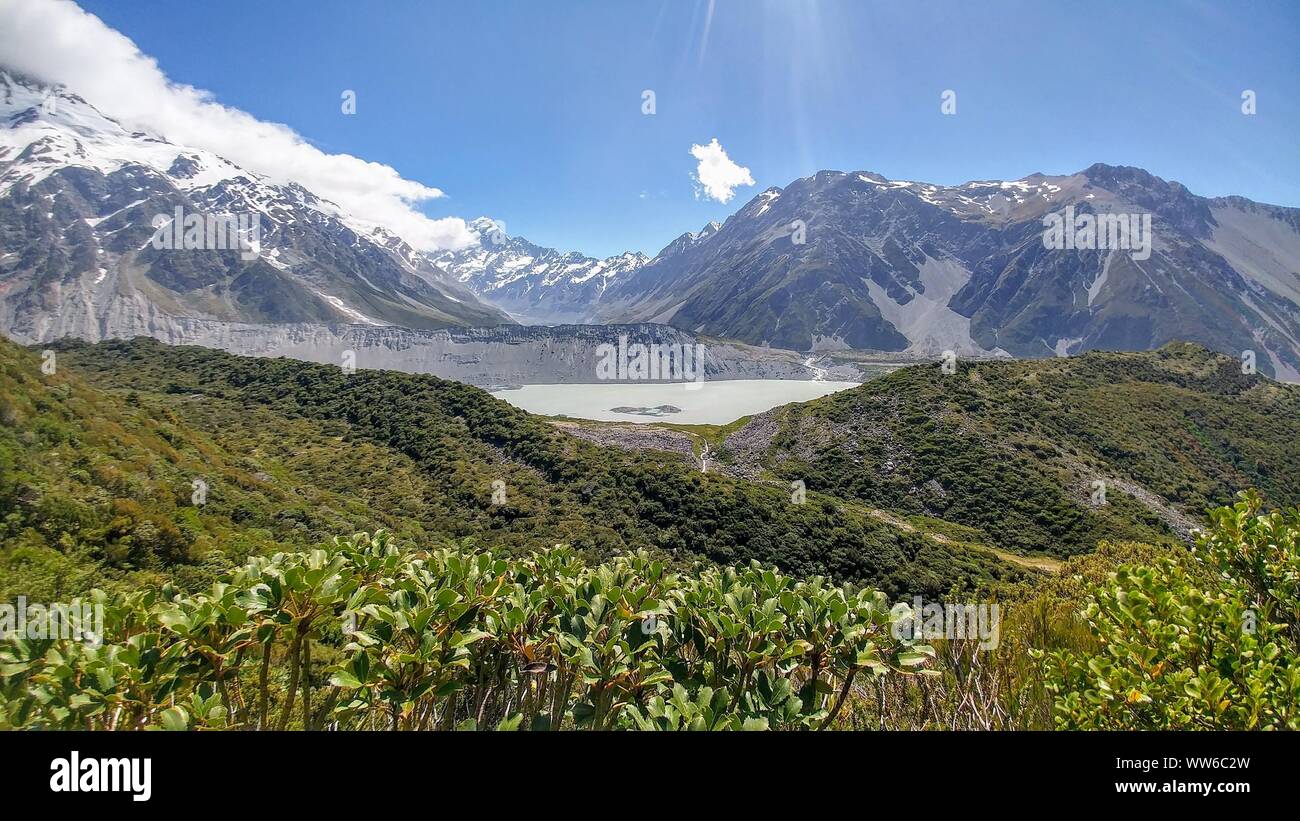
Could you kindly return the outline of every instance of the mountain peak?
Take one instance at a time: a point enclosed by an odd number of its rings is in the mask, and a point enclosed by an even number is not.
[[[1079,173],[1098,186],[1105,187],[1110,184],[1136,184],[1148,187],[1159,185],[1168,185],[1166,181],[1139,167],[1129,166],[1118,166],[1101,163],[1095,163]]]
[[[865,178],[871,181],[883,183],[887,183],[891,181],[885,176],[875,172],[862,170],[854,173],[859,177]]]
[[[539,246],[520,236],[493,237],[493,232],[504,228],[498,222],[486,217],[479,217],[466,223],[481,239],[478,244],[456,251],[446,251],[430,256],[433,262],[474,293],[506,311],[517,320],[526,324],[559,324],[584,322],[608,283],[643,266],[649,259],[639,252],[627,252],[598,260],[576,251],[565,251]]]
[[[1248,208],[1235,201],[1203,199],[1140,168],[1097,164],[1077,174],[1051,175],[1037,171],[1017,180],[978,180],[955,186],[890,179],[879,173],[826,170],[760,194],[727,219],[725,233],[710,229],[681,235],[639,272],[612,285],[597,316],[608,322],[656,321],[705,334],[787,349],[858,348],[931,356],[950,349],[962,356],[1067,356],[1095,349],[1141,350],[1183,337],[1225,352],[1255,351],[1261,372],[1300,380],[1300,280],[1300,212]],[[1044,216],[1074,206],[1076,214],[1103,213],[1149,218],[1142,234],[1113,241],[1127,244],[1065,250],[1048,248],[1043,238]],[[797,219],[805,224],[798,234],[790,225]]]
[[[505,313],[477,302],[464,288],[438,281],[440,272],[390,231],[381,231],[295,184],[278,185],[203,148],[172,143],[156,135],[127,130],[71,90],[0,72],[0,197],[8,214],[28,214],[18,231],[0,224],[0,257],[17,261],[4,270],[6,297],[3,332],[26,341],[42,341],[66,335],[94,339],[147,332],[185,340],[189,320],[229,323],[334,322],[426,328],[503,322]],[[173,229],[166,244],[157,243],[160,215]],[[189,233],[191,216],[209,225],[197,239]],[[213,222],[238,220],[237,239]],[[184,232],[170,215],[184,211]],[[50,281],[66,286],[51,292]]]

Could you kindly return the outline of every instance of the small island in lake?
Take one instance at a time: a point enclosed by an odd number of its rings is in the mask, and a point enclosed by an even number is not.
[[[675,406],[666,404],[653,407],[640,407],[620,406],[611,409],[611,412],[647,416],[660,416],[675,413],[680,413],[681,409]]]

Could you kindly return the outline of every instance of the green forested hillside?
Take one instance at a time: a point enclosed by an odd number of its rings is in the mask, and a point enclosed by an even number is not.
[[[1229,503],[1238,490],[1254,486],[1274,505],[1300,501],[1300,388],[1241,373],[1237,361],[1193,345],[1175,344],[1149,353],[1091,353],[1071,359],[961,363],[955,374],[943,374],[939,364],[902,369],[857,388],[808,403],[777,409],[729,436],[720,456],[735,470],[806,482],[807,488],[903,512],[928,514],[980,529],[991,543],[1011,549],[1066,555],[1089,551],[1102,539],[1168,540],[1170,519],[1199,522],[1208,507]],[[1105,504],[1093,504],[1094,480],[1106,482]],[[1156,495],[1143,502],[1134,486]],[[1162,516],[1155,511],[1165,502],[1172,510]]]
[[[0,342],[0,600],[66,601],[83,593],[106,608],[106,645],[12,635],[0,643],[0,727],[418,728],[792,728],[1297,727],[1295,547],[1300,511],[1264,512],[1296,498],[1296,389],[1234,373],[1223,359],[1194,348],[1032,363],[979,363],[950,376],[919,366],[843,394],[759,417],[724,440],[732,472],[807,481],[808,502],[793,505],[786,484],[699,473],[668,456],[608,449],[574,438],[476,388],[428,377],[251,358],[139,341],[57,346],[57,372],[42,374],[38,353]],[[951,602],[1000,602],[1005,612],[993,646],[969,636],[901,642],[891,627],[907,614],[890,604],[917,594]],[[1264,490],[1218,512],[1195,552],[1167,549],[1178,539],[1152,508],[1195,510],[1239,484]],[[1008,549],[1073,554],[1056,577],[1043,577],[997,557]],[[1084,479],[1095,473],[1114,483],[1104,506],[1089,507]],[[1257,633],[1243,635],[1232,619],[1257,612]],[[1151,642],[1126,627],[1133,618],[1158,627]]]
[[[95,584],[134,587],[168,577],[193,588],[252,554],[309,547],[339,533],[388,528],[399,542],[468,538],[514,555],[563,541],[599,560],[621,550],[645,549],[680,564],[703,558],[725,564],[759,559],[800,575],[823,573],[840,580],[872,584],[892,594],[941,592],[1019,579],[1023,572],[988,555],[905,531],[869,515],[865,509],[813,494],[805,505],[793,505],[786,489],[698,473],[655,454],[629,454],[576,440],[474,387],[430,377],[375,371],[346,374],[337,368],[291,361],[242,358],[199,348],[174,348],[143,340],[57,346],[57,374],[44,376],[37,353],[0,343],[4,404],[0,408],[1,596],[67,596]],[[195,478],[207,483],[206,505],[191,503]],[[493,503],[493,483],[500,481],[505,503]]]

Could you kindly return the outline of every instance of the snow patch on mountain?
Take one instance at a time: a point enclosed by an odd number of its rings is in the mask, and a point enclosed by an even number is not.
[[[218,182],[245,174],[240,168],[209,152],[195,149],[182,150],[157,136],[139,132],[128,132],[115,121],[106,117],[80,97],[65,90],[21,82],[9,74],[0,72],[0,117],[9,127],[0,130],[0,159],[19,159],[0,176],[0,196],[19,182],[32,186],[58,170],[67,167],[89,168],[107,175],[133,162],[165,172],[176,187],[185,190],[208,187]],[[183,156],[189,159],[189,164],[176,165]]]
[[[32,214],[0,224],[0,330],[18,339],[44,338],[50,333],[93,339],[146,327],[168,316],[259,322],[314,320],[438,327],[509,322],[507,315],[482,304],[392,232],[363,222],[297,184],[278,185],[203,149],[171,143],[155,134],[127,130],[69,89],[46,86],[0,67],[0,200],[8,214]],[[184,256],[179,265],[169,249],[154,248],[154,219],[161,214],[172,220],[176,210],[203,217],[256,217],[260,240],[252,257],[220,250],[173,249]]]

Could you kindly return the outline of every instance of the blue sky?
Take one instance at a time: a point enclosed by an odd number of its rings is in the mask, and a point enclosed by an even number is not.
[[[84,0],[80,5],[134,41],[172,80],[209,90],[219,102],[291,127],[323,149],[381,162],[448,195],[422,207],[431,217],[490,215],[537,243],[601,256],[636,249],[652,254],[681,233],[728,216],[759,191],[823,169],[872,170],[892,178],[945,183],[1077,171],[1095,162],[1140,166],[1204,195],[1240,194],[1261,201],[1300,207],[1300,4],[1293,2],[1210,3],[1170,2],[828,2],[761,0],[368,2],[228,1],[199,10],[169,3]],[[724,204],[697,194],[690,147],[715,139],[756,180]],[[940,94],[950,88],[958,96],[955,116],[940,114]],[[1243,116],[1240,97],[1245,88],[1257,92],[1257,114]],[[341,114],[340,93],[356,90],[357,115]],[[655,91],[656,114],[642,115],[642,91]]]

